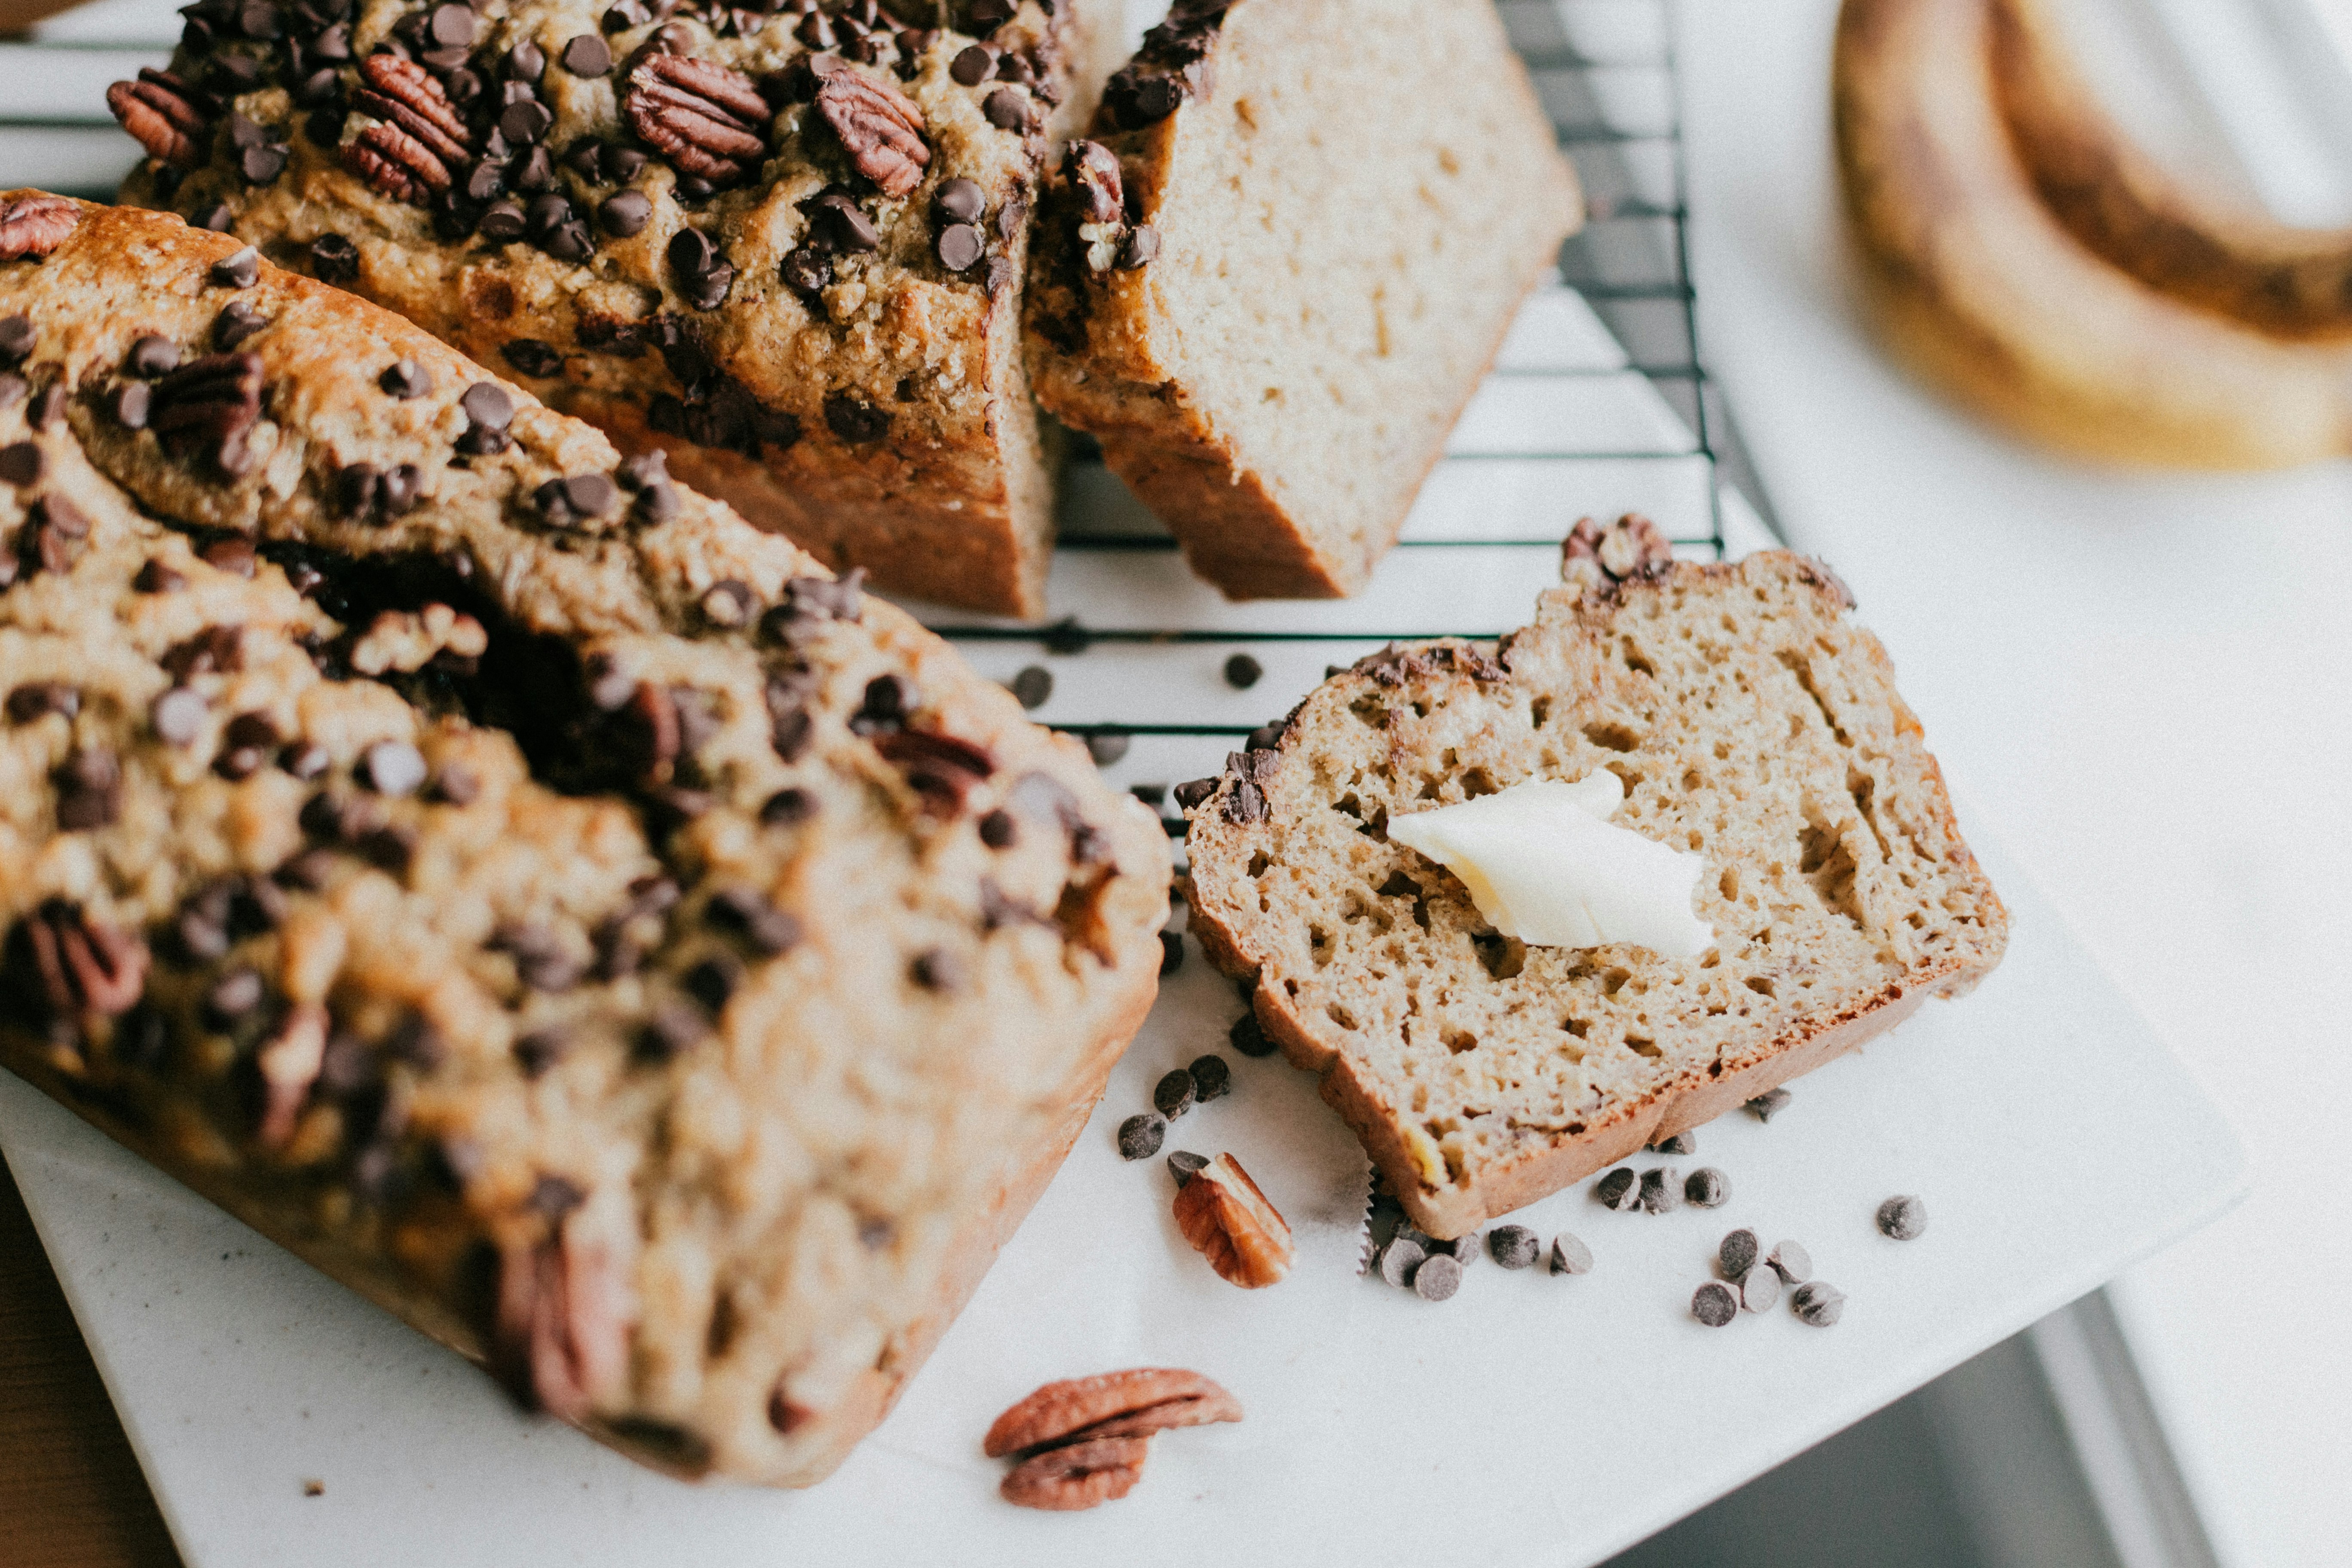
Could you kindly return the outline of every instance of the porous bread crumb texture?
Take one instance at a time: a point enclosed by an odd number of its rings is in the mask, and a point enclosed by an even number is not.
[[[269,11],[274,37],[247,37],[233,5],[174,55],[172,72],[198,90],[200,163],[185,171],[150,157],[124,182],[123,200],[198,217],[213,212],[284,268],[325,277],[402,314],[561,409],[596,423],[626,450],[666,449],[676,475],[801,542],[836,570],[862,564],[887,588],[1004,614],[1040,616],[1051,549],[1053,479],[1017,342],[1029,215],[1049,138],[1085,122],[1118,29],[1097,0],[905,6],[898,16],[862,0],[761,10],[597,0],[483,0],[455,66],[429,47],[438,6],[402,0],[314,0]],[[696,184],[678,156],[635,135],[626,110],[632,73],[661,54],[723,67],[756,87],[772,116],[748,115],[763,150],[739,176]],[[416,54],[468,131],[448,190],[404,199],[352,172],[348,147],[376,126],[361,66],[386,47]],[[811,60],[904,95],[918,113],[929,158],[912,189],[892,195],[866,174],[814,103]],[[979,186],[981,254],[961,272],[942,260],[940,189],[954,180]],[[705,235],[733,278],[714,308],[670,252],[685,230]],[[530,87],[549,122],[532,142],[509,136],[502,116],[509,89]],[[280,171],[253,181],[237,117],[285,151]],[[871,231],[867,249],[843,239],[816,198],[845,195]],[[566,66],[568,43],[602,38],[609,68],[583,77]],[[998,72],[967,83],[951,71],[979,32]],[[310,247],[328,236],[352,245],[355,263],[319,269]],[[320,55],[320,27],[341,14],[349,58]],[[628,233],[604,215],[625,192],[645,202]],[[515,65],[519,47],[539,51],[531,69]],[[519,237],[496,232],[501,204]],[[786,272],[822,252],[818,272]]]
[[[1066,1149],[1155,989],[1169,850],[1154,818],[1101,785],[1081,747],[1025,723],[1013,700],[900,613],[830,579],[803,552],[683,487],[644,485],[593,517],[545,505],[544,484],[617,477],[612,446],[380,310],[269,267],[242,290],[211,280],[237,242],[134,209],[83,207],[80,227],[48,258],[0,264],[0,321],[29,323],[30,352],[0,371],[0,689],[1,1061],[275,1238],[508,1379],[519,1393],[650,1463],[784,1485],[818,1479],[887,1409]],[[116,417],[132,343],[152,333],[194,359],[232,302],[255,312],[260,399],[243,478],[221,471],[215,437],[169,445]],[[415,507],[348,518],[333,500],[353,465],[416,465]],[[503,449],[464,455],[469,393],[489,382],[513,404]],[[380,378],[405,360],[431,390],[395,399]],[[1016,831],[992,848],[976,824],[1001,810]],[[352,668],[363,644],[386,656],[378,679]]]
[[[1958,833],[1940,775],[1877,639],[1845,618],[1843,589],[1808,562],[1772,552],[1728,566],[1675,565],[1649,579],[1545,595],[1536,624],[1505,639],[1495,662],[1457,643],[1378,656],[1325,683],[1290,717],[1277,747],[1242,761],[1265,803],[1258,814],[1233,775],[1190,814],[1191,907],[1211,956],[1255,982],[1256,1014],[1295,1064],[1318,1071],[1423,1226],[1453,1236],[1635,1151],[1650,1135],[1692,1124],[1853,1043],[1926,994],[1958,994],[1997,963],[2006,940],[2007,913]],[[1707,861],[1694,903],[1719,940],[1701,957],[1674,960],[1624,943],[1582,950],[1529,947],[1496,933],[1451,872],[1386,837],[1391,818],[1540,779],[1576,780],[1604,768],[1621,778],[1628,798],[1612,821]]]
[[[1489,0],[1235,0],[1207,37],[1207,60],[1192,74],[1210,84],[1156,123],[1121,128],[1109,93],[1089,134],[1117,154],[1132,220],[1158,230],[1157,258],[1137,269],[1090,268],[1071,181],[1054,182],[1033,244],[1030,349],[1039,401],[1063,421],[1097,436],[1108,462],[1176,532],[1194,569],[1233,597],[1327,596],[1357,591],[1387,549],[1520,303],[1582,216],[1577,184]]]

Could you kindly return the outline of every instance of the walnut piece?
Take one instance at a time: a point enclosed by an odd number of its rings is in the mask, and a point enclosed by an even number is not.
[[[1279,1282],[1286,1275],[1294,1257],[1290,1227],[1238,1162],[1229,1153],[1219,1154],[1176,1194],[1174,1215],[1181,1232],[1223,1279],[1246,1289],[1259,1289]]]
[[[1579,521],[1563,544],[1561,575],[1564,583],[1591,592],[1630,580],[1658,575],[1673,564],[1672,547],[1658,527],[1643,515],[1629,513],[1604,529],[1589,516]]]
[[[1241,1404],[1214,1382],[1196,1373],[1174,1368],[1141,1368],[1046,1384],[1003,1413],[992,1424],[983,1442],[983,1451],[990,1458],[1029,1454],[1068,1444],[1110,1437],[1145,1437],[1161,1429],[1243,1419]]]

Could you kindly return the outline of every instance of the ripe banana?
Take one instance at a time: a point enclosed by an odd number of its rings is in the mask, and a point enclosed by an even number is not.
[[[2004,121],[1994,65],[1994,0],[1844,0],[1833,59],[1833,121],[1844,204],[1866,305],[1891,350],[1916,373],[2011,430],[2069,452],[2108,460],[2204,468],[2281,467],[2352,451],[2352,347],[2284,340],[2153,288],[2090,250],[2043,202]]]

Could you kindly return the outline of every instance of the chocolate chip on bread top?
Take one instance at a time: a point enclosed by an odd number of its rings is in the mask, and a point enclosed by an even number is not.
[[[842,568],[865,565],[882,586],[988,610],[1038,616],[1051,539],[1052,487],[1016,342],[1029,215],[1049,139],[1085,123],[1117,28],[1095,0],[954,0],[953,5],[793,0],[771,8],[652,0],[490,0],[353,6],[351,0],[198,0],[170,67],[113,86],[109,104],[150,155],[124,184],[124,197],[251,240],[278,263],[362,293],[602,428],[628,451],[666,450],[674,473]]]
[[[1450,1238],[1754,1098],[1895,1025],[1929,997],[1965,993],[2000,961],[2007,912],[1959,835],[1940,773],[1878,641],[1851,620],[1852,598],[1822,566],[1780,551],[1719,566],[1674,563],[1654,528],[1633,518],[1606,529],[1582,523],[1567,544],[1563,587],[1542,595],[1536,620],[1489,652],[1453,640],[1389,649],[1335,676],[1233,758],[1225,773],[1179,789],[1189,820],[1191,927],[1213,962],[1253,984],[1253,1019],[1348,1120],[1423,1231]],[[1399,820],[1523,789],[1608,784],[1610,827],[1702,863],[1685,910],[1713,932],[1678,957],[1628,941],[1552,946],[1507,932],[1525,908],[1503,909],[1474,858],[1468,878],[1396,840]]]
[[[1101,785],[1082,747],[1027,724],[1014,700],[901,613],[394,316],[167,215],[0,194],[0,1061],[271,1237],[505,1377],[521,1397],[666,1468],[790,1485],[821,1478],[884,1413],[1074,1139],[1156,989],[1170,852],[1152,814]]]

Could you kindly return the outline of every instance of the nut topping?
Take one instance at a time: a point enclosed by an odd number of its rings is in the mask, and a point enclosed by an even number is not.
[[[245,446],[247,432],[258,418],[262,366],[258,357],[248,353],[203,356],[162,377],[155,384],[147,424],[170,449],[183,457],[208,449],[225,472],[235,476],[249,470],[252,459]]]
[[[1148,1438],[1129,1437],[1095,1440],[1042,1453],[1016,1467],[1001,1483],[1001,1496],[1018,1506],[1057,1511],[1079,1511],[1124,1496],[1139,1479],[1148,1449]]]
[[[391,123],[381,123],[365,128],[357,138],[343,146],[341,155],[345,166],[382,195],[398,201],[422,205],[429,194],[446,191],[451,184],[450,171],[426,146]]]
[[[11,943],[9,970],[16,970],[19,952],[30,960],[31,975],[52,1012],[61,1016],[89,1011],[116,1016],[129,1010],[142,995],[149,961],[148,950],[138,937],[92,919],[78,905],[52,898],[22,921]]]
[[[604,1246],[579,1238],[576,1216],[558,1220],[554,1236],[532,1247],[502,1247],[492,1363],[520,1402],[571,1422],[586,1415],[598,1394],[615,1386],[626,1373],[628,1327],[624,1273]]]
[[[352,95],[352,108],[394,126],[428,150],[444,166],[444,184],[434,188],[446,188],[446,166],[465,161],[471,142],[467,128],[448,100],[440,84],[419,64],[385,52],[369,56],[362,62],[361,72],[368,86]]]
[[[1284,1279],[1294,1258],[1290,1227],[1232,1154],[1219,1154],[1176,1194],[1174,1215],[1181,1232],[1223,1279],[1246,1289],[1265,1288]]]
[[[1658,575],[1673,564],[1672,547],[1657,526],[1644,516],[1630,512],[1605,529],[1590,517],[1580,520],[1563,544],[1561,573],[1563,582],[1591,592],[1630,580]]]
[[[327,1009],[315,1003],[307,1003],[292,1007],[258,1047],[255,1059],[264,1094],[256,1137],[268,1149],[281,1149],[291,1140],[299,1113],[307,1102],[322,1064],[329,1026]]]
[[[887,196],[903,197],[916,189],[931,157],[919,109],[895,88],[849,68],[836,68],[824,77],[815,98],[816,108],[843,143],[858,173],[874,182]]]
[[[739,178],[766,153],[765,132],[773,115],[749,76],[714,62],[669,54],[647,56],[630,74],[623,111],[632,129],[683,173],[715,182]]]
[[[874,743],[881,755],[902,770],[909,785],[929,804],[951,811],[960,810],[972,788],[994,772],[994,761],[983,748],[957,738],[928,731],[902,730],[878,735]]]
[[[204,163],[205,154],[201,140],[209,124],[203,106],[210,100],[171,73],[142,68],[135,81],[118,81],[108,87],[107,104],[120,124],[154,160],[184,168],[193,168]]]
[[[1003,1412],[992,1424],[982,1444],[986,1457],[1028,1456],[1051,1447],[1107,1437],[1144,1437],[1162,1429],[1243,1419],[1241,1404],[1212,1380],[1188,1370],[1163,1368],[1142,1368],[1047,1384]]]
[[[45,258],[74,232],[80,219],[79,205],[67,198],[32,195],[0,205],[0,261]]]

